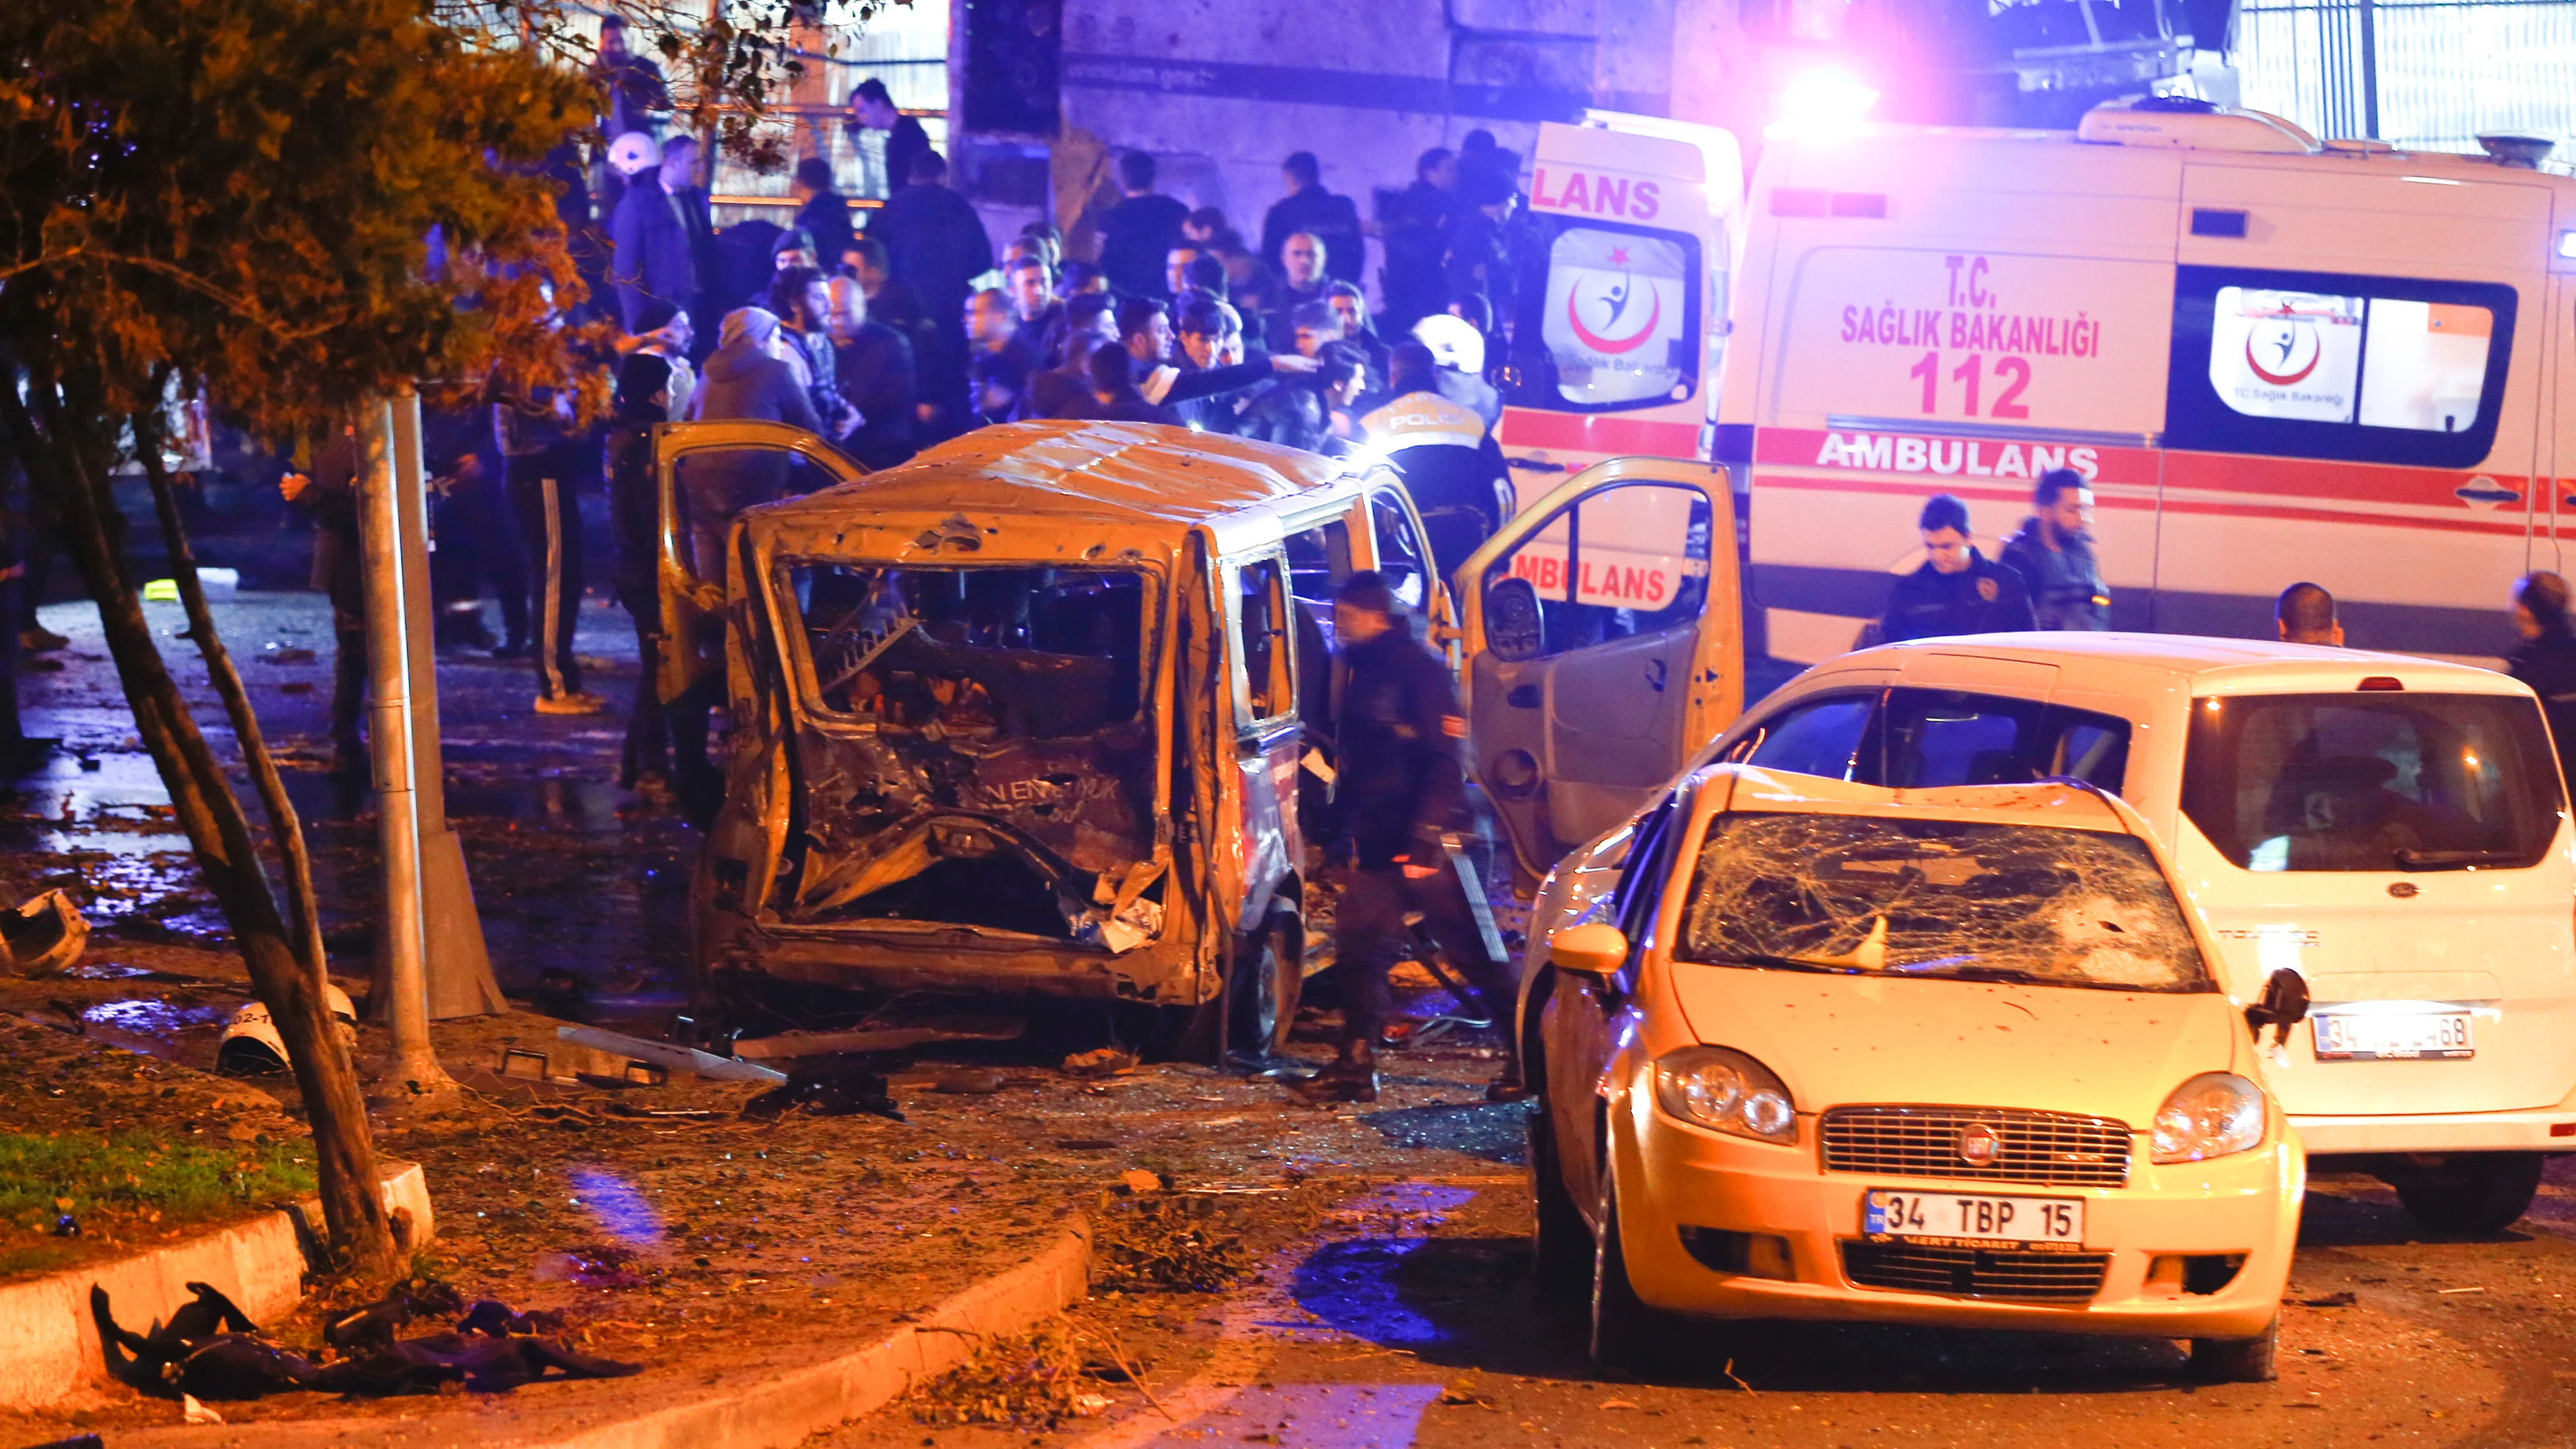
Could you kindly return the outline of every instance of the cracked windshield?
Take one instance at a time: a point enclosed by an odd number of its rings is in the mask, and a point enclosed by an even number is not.
[[[2214,991],[2206,966],[2153,858],[2140,840],[2122,835],[1957,822],[1798,814],[1723,817],[1712,824],[1691,884],[1676,959],[1710,964],[2159,992]]]

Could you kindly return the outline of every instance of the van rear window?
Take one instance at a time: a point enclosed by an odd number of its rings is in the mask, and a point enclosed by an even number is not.
[[[1701,352],[1702,266],[1699,239],[1687,233],[1601,222],[1572,222],[1541,216],[1538,223],[1553,228],[1542,251],[1532,247],[1522,270],[1518,337],[1539,339],[1538,349],[1516,344],[1513,359],[1524,377],[1512,401],[1553,411],[1594,412],[1658,406],[1689,398],[1697,387]],[[1531,265],[1544,257],[1543,274]]]
[[[2528,867],[2542,859],[2556,833],[2563,791],[2536,702],[2511,695],[2304,694],[2210,697],[2194,700],[2182,790],[2184,812],[2230,863],[2257,872],[2383,872]]]
[[[2167,440],[2170,447],[2465,468],[2484,460],[2493,442],[2511,339],[2515,294],[2508,285],[2185,266],[2178,270]]]

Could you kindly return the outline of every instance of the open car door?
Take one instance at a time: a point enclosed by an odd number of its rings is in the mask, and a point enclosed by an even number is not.
[[[1742,639],[1732,496],[1723,473],[1703,463],[1632,457],[1606,460],[1580,472],[1510,521],[1466,560],[1452,580],[1462,615],[1471,766],[1509,836],[1524,882],[1534,882],[1568,851],[1624,820],[1742,710]]]
[[[657,673],[657,694],[666,702],[675,701],[694,684],[721,680],[725,666],[723,630],[728,572],[723,551],[731,517],[745,507],[809,493],[864,476],[866,470],[817,435],[783,424],[755,420],[667,424],[652,429],[658,514],[656,578],[664,646]]]

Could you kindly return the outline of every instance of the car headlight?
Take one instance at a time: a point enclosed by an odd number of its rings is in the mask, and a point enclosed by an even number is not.
[[[2176,1089],[2157,1112],[2152,1129],[2152,1162],[2164,1164],[2205,1160],[2251,1150],[2260,1145],[2265,1135],[2265,1103],[2261,1090],[2245,1078],[2231,1073],[2215,1072],[2195,1076]]]
[[[1794,1144],[1796,1138],[1795,1109],[1788,1090],[1773,1073],[1746,1054],[1724,1048],[1702,1046],[1679,1049],[1654,1063],[1655,1098],[1666,1113],[1699,1126],[1771,1143]]]

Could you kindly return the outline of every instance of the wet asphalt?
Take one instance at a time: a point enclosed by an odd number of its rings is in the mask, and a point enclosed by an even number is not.
[[[1597,1375],[1584,1356],[1583,1306],[1542,1299],[1528,1280],[1517,1107],[1484,1107],[1462,1092],[1456,1105],[1371,1112],[1338,1167],[1361,1184],[1322,1219],[1280,1223],[1258,1276],[1220,1294],[1131,1294],[1082,1306],[1146,1361],[1145,1388],[1107,1385],[1108,1410],[1054,1427],[924,1427],[901,1405],[828,1436],[831,1445],[1294,1445],[1344,1449],[1407,1445],[2348,1444],[2544,1445],[2576,1442],[2576,1166],[2553,1168],[2534,1213],[2505,1234],[2469,1241],[2422,1233],[2377,1183],[2333,1178],[2312,1188],[2284,1321],[2278,1383],[2208,1387],[2186,1381],[2181,1348],[2168,1342],[1772,1325],[1684,1333],[1669,1368],[1637,1380]],[[685,1007],[682,923],[694,832],[614,783],[618,745],[637,670],[624,614],[598,598],[584,608],[579,647],[612,711],[591,719],[536,716],[530,666],[456,652],[439,669],[451,813],[463,835],[496,975],[518,1004],[652,1034]],[[21,781],[0,845],[108,886],[92,913],[108,932],[221,947],[223,924],[201,896],[85,604],[54,604],[43,617],[74,644],[24,681],[28,730],[64,741],[46,768]],[[364,780],[327,769],[328,609],[315,594],[267,591],[219,602],[218,621],[243,669],[311,837],[337,969],[358,976],[373,945],[375,825]],[[180,993],[120,1004],[92,1025],[141,1046],[211,1030]],[[231,746],[175,605],[150,605],[153,625],[220,752]],[[1228,1135],[1294,1127],[1313,1114],[1284,1100]],[[1483,1065],[1444,1068],[1466,1084]]]

